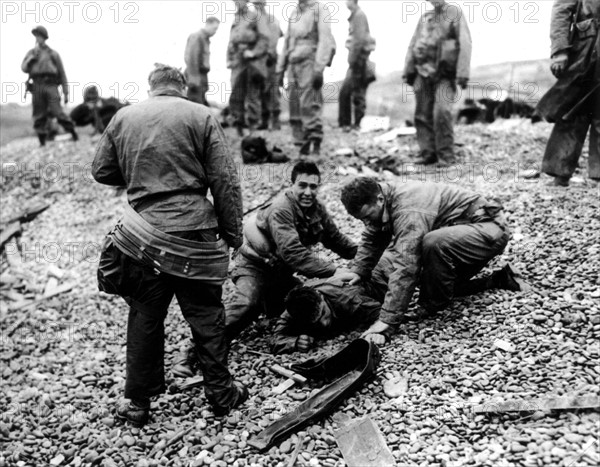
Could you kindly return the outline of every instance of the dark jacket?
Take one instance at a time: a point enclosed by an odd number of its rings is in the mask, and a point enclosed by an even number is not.
[[[286,190],[277,196],[270,205],[258,212],[257,216],[256,225],[271,242],[276,255],[281,260],[293,271],[310,278],[332,277],[337,267],[330,261],[320,258],[308,248],[320,243],[343,258],[348,259],[354,258],[357,250],[356,244],[349,238],[340,232],[323,204],[318,200],[312,208],[305,212],[297,202],[291,190]]]
[[[48,46],[45,45],[41,47],[32,49],[26,54],[21,66],[23,72],[29,74],[32,79],[43,76],[53,76],[56,80],[56,84],[62,85],[64,90],[68,88],[66,75],[60,55]]]
[[[551,26],[551,57],[563,52],[568,54],[569,60],[567,69],[553,87],[542,97],[537,107],[537,112],[548,121],[553,122],[559,120],[575,106],[600,80],[598,65],[600,50],[598,30],[600,25],[600,0],[556,0],[553,6]],[[582,112],[586,113],[589,109],[584,106]]]
[[[206,75],[210,70],[210,39],[204,30],[200,30],[190,35],[187,42],[184,57],[186,68],[185,73],[188,84],[199,86],[202,75]]]
[[[383,253],[389,247],[393,252],[394,268],[389,278],[388,289],[382,308],[380,320],[394,326],[400,323],[403,314],[407,309],[419,279],[421,269],[422,239],[428,232],[452,225],[463,216],[468,207],[481,196],[457,186],[431,182],[410,181],[405,183],[381,185],[385,200],[382,226],[378,228],[373,226],[366,227],[355,260],[354,271],[364,279],[368,279]]]
[[[217,228],[229,247],[238,248],[242,242],[242,217],[243,213],[241,191],[237,172],[221,127],[206,108],[189,101],[176,91],[165,90],[157,93],[142,103],[122,108],[111,121],[99,142],[92,168],[92,174],[98,182],[109,185],[120,186],[126,185],[129,204],[151,225],[164,232],[176,232]],[[214,205],[206,198],[209,188],[214,200]]]
[[[322,280],[308,281],[305,285],[313,288],[323,297],[331,312],[331,324],[327,329],[317,325],[303,326],[286,311],[278,319],[271,342],[271,352],[276,354],[296,351],[296,341],[300,335],[307,335],[317,338],[327,339],[343,332],[352,330],[362,325],[367,325],[373,322],[378,318],[381,307],[381,303],[368,296],[361,286],[343,286]]]
[[[417,73],[426,78],[439,79],[469,78],[472,47],[471,37],[465,14],[455,5],[445,5],[441,12],[433,10],[424,13],[418,23],[407,52],[404,75],[409,81],[415,77]]]

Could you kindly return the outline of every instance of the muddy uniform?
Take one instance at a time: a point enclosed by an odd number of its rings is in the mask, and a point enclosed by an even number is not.
[[[549,121],[555,123],[547,145],[543,160],[542,171],[552,176],[570,178],[575,171],[589,128],[590,132],[590,140],[588,165],[590,178],[600,179],[600,88],[588,98],[567,122],[562,118],[577,105],[600,81],[600,37],[598,33],[600,26],[600,0],[563,0],[554,2],[551,26],[551,52],[553,57],[560,53],[568,53],[568,66],[557,82],[542,98],[537,107],[537,112]]]
[[[68,82],[60,55],[56,51],[45,45],[30,50],[26,55],[21,66],[23,72],[28,73],[33,82],[33,87],[31,91],[33,100],[32,104],[33,110],[32,114],[34,122],[33,126],[41,141],[46,139],[47,131],[47,124],[49,117],[55,117],[66,132],[74,134],[74,127],[73,123],[63,110],[61,104],[61,99],[58,86],[62,86],[64,95],[68,95]]]
[[[374,47],[374,42],[370,34],[368,20],[362,9],[358,8],[349,16],[349,37],[347,43],[349,54],[348,58],[349,68],[340,92],[339,101],[339,115],[338,122],[340,127],[352,126],[352,103],[354,106],[354,125],[358,127],[366,111],[366,94],[368,85],[367,78],[367,66],[370,53]]]
[[[267,61],[270,33],[267,15],[250,12],[245,8],[241,11],[237,12],[231,30],[227,54],[227,65],[231,70],[232,93],[230,99],[229,107],[234,119],[234,125],[239,128],[246,126],[251,129],[256,129],[261,119],[261,97],[268,74]],[[251,57],[244,57],[244,52]]]
[[[383,300],[387,291],[387,285],[393,265],[393,257],[390,251],[386,251],[376,267],[369,281],[356,286],[343,285],[323,279],[317,279],[308,281],[303,285],[314,288],[322,297],[331,313],[331,320],[329,326],[325,328],[321,324],[306,325],[295,320],[288,312],[284,312],[277,322],[271,342],[271,351],[276,354],[297,351],[296,344],[299,335],[306,335],[322,339],[330,338],[338,334],[351,331],[361,326],[370,324],[378,318]]]
[[[331,15],[321,2],[310,0],[306,2],[299,3],[297,12],[289,22],[288,29],[286,33],[284,47],[277,68],[278,74],[288,71],[289,90],[290,120],[294,134],[294,138],[298,141],[321,141],[323,137],[322,108],[323,100],[321,88],[315,89],[313,85],[315,75],[322,75],[326,67],[330,65],[336,47],[329,19]]]
[[[210,39],[203,29],[190,35],[187,42],[184,57],[186,65],[185,75],[186,77],[188,88],[187,96],[191,101],[208,106],[206,98],[206,93],[208,90],[208,74],[210,70]]]
[[[493,258],[503,252],[511,236],[501,214],[501,206],[496,202],[486,200],[477,194],[455,186],[429,182],[409,182],[400,184],[380,184],[385,201],[381,227],[370,226],[365,229],[355,260],[355,272],[366,280],[386,248],[393,250],[393,271],[390,276],[387,291],[379,320],[394,327],[401,323],[417,284],[421,284],[419,303],[428,310],[435,311],[446,307],[455,296],[477,293],[479,284],[469,279],[475,275]]]
[[[337,267],[330,261],[320,258],[311,251],[310,247],[320,243],[343,258],[350,259],[354,257],[357,246],[346,236],[340,232],[322,203],[318,201],[308,211],[303,211],[291,191],[287,190],[277,196],[275,200],[257,214],[256,225],[271,244],[275,260],[269,264],[260,259],[246,254],[243,247],[237,258],[232,277],[236,288],[232,300],[226,307],[226,329],[229,337],[234,337],[264,310],[271,316],[279,316],[283,310],[283,301],[290,290],[301,283],[293,274],[297,273],[310,278],[323,278],[333,276]]]
[[[121,109],[112,120],[100,140],[92,167],[92,174],[99,183],[127,187],[128,205],[124,216],[109,236],[100,263],[101,290],[121,295],[130,306],[127,331],[127,365],[125,397],[136,400],[147,399],[164,391],[164,322],[172,297],[176,297],[184,317],[191,327],[205,381],[205,393],[214,410],[223,411],[236,402],[238,393],[228,369],[227,359],[228,349],[224,334],[224,310],[221,297],[229,259],[228,247],[238,248],[242,240],[242,205],[240,185],[224,134],[206,108],[191,102],[176,90],[159,90],[147,101]],[[206,197],[209,189],[215,204]]]
[[[455,100],[457,79],[466,81],[470,76],[471,39],[465,15],[454,5],[447,5],[440,11],[434,10],[424,13],[418,24],[407,53],[405,68],[405,80],[414,87],[416,100],[415,123],[422,158],[432,162],[439,160],[452,161],[454,141],[452,107]]]

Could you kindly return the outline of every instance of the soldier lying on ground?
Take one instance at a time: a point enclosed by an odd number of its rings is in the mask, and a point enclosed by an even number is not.
[[[364,222],[365,228],[352,273],[336,273],[337,278],[353,285],[369,278],[372,270],[386,249],[391,248],[393,252],[393,271],[389,278],[388,289],[379,318],[362,336],[380,345],[407,319],[408,307],[416,286],[420,286],[419,304],[427,313],[432,314],[450,305],[454,297],[475,294],[485,290],[496,288],[519,291],[522,285],[509,265],[487,277],[472,279],[494,258],[503,252],[511,236],[499,203],[457,186],[431,182],[379,183],[373,178],[361,177],[353,180],[343,188],[341,199],[350,215]]]
[[[100,97],[96,86],[90,86],[84,90],[84,102],[74,108],[71,112],[70,117],[77,126],[82,126],[93,125],[95,132],[102,133],[110,121],[117,111],[128,104],[121,103],[119,100],[113,97],[105,98]]]
[[[382,257],[369,280],[353,286],[331,279],[319,279],[307,281],[304,285],[292,289],[286,298],[286,309],[277,322],[271,342],[271,351],[276,354],[298,351],[305,352],[314,347],[316,339],[327,339],[344,332],[349,332],[362,326],[370,324],[378,318],[382,303],[387,291],[387,282],[393,266],[393,251],[386,251]]]

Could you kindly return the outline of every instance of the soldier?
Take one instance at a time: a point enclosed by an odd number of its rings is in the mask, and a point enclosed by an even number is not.
[[[418,24],[408,49],[403,79],[405,83],[414,87],[416,100],[415,123],[420,154],[416,162],[420,164],[449,163],[453,162],[453,149],[454,143],[452,105],[456,99],[456,85],[465,90],[470,75],[471,39],[465,16],[457,5],[447,5],[445,0],[429,0],[434,6],[434,10],[425,12]]]
[[[230,110],[234,118],[234,125],[239,136],[244,136],[243,128],[246,126],[252,131],[257,129],[261,116],[261,97],[268,74],[267,63],[270,31],[267,16],[258,12],[251,12],[248,8],[248,0],[235,0],[237,10],[231,30],[230,39],[227,52],[227,65],[231,70],[232,93],[230,99]]]
[[[61,106],[58,85],[62,86],[65,104],[68,104],[69,92],[68,83],[60,55],[46,44],[48,33],[45,27],[38,26],[31,30],[36,40],[36,46],[26,54],[21,66],[23,72],[29,74],[28,89],[32,94],[33,101],[32,105],[33,111],[34,128],[37,134],[41,146],[46,145],[47,135],[47,123],[49,117],[55,117],[66,132],[70,133],[73,141],[77,141],[78,137],[73,123],[64,112]]]
[[[281,128],[279,117],[280,115],[280,94],[279,83],[277,79],[276,68],[278,60],[278,56],[277,47],[279,40],[283,35],[279,21],[265,9],[266,0],[255,0],[254,3],[261,15],[266,15],[270,32],[269,41],[268,57],[266,62],[268,73],[262,95],[262,122],[258,129],[265,130],[269,129],[269,122],[272,130],[280,130]]]
[[[208,17],[204,27],[189,36],[186,46],[184,57],[186,65],[185,75],[188,87],[187,98],[194,102],[209,106],[206,98],[206,94],[208,90],[208,74],[210,70],[210,38],[216,34],[220,24],[220,20],[215,17]]]
[[[382,303],[387,291],[387,282],[393,266],[393,255],[389,249],[383,255],[369,280],[354,286],[331,279],[316,279],[308,281],[303,285],[292,289],[285,300],[286,310],[278,320],[271,341],[271,351],[276,354],[297,351],[306,352],[314,346],[316,339],[327,339],[343,332],[349,332],[361,326],[370,324],[378,318]]]
[[[70,117],[76,126],[82,126],[93,125],[94,129],[94,133],[102,133],[116,112],[127,104],[122,103],[117,99],[113,97],[107,98],[100,97],[96,86],[88,86],[84,92],[84,103],[77,106],[70,112]]]
[[[323,74],[326,67],[331,65],[336,47],[328,18],[330,14],[322,2],[314,0],[299,0],[297,13],[290,18],[283,51],[279,58],[277,69],[279,85],[283,85],[283,74],[288,69],[290,118],[295,144],[300,145],[300,155],[319,154],[323,134],[322,111],[323,98],[322,94]]]
[[[453,185],[412,181],[397,184],[379,183],[373,178],[364,177],[354,179],[342,189],[342,202],[350,215],[364,222],[365,227],[356,257],[353,272],[336,274],[337,279],[347,281],[352,285],[369,278],[373,268],[388,247],[393,249],[393,266],[379,319],[362,335],[380,345],[396,330],[398,325],[413,317],[407,312],[416,284],[420,285],[419,304],[431,315],[449,305],[454,297],[474,294],[488,289],[499,288],[518,291],[524,286],[509,265],[487,277],[470,280],[492,259],[503,252],[510,238],[510,233],[502,214],[502,206],[496,201],[487,200],[482,196]]]
[[[590,129],[589,155],[588,164],[590,178],[600,182],[600,2],[596,0],[555,0],[552,13],[551,32],[551,71],[558,78],[558,82],[541,98],[536,110],[541,116],[555,124],[547,144],[541,170],[555,179],[549,185],[566,187],[577,166],[588,131]]]
[[[224,311],[222,301],[222,285],[227,275],[229,259],[228,247],[238,248],[242,241],[242,201],[239,181],[225,137],[218,123],[205,107],[185,99],[185,78],[178,69],[158,64],[149,76],[150,98],[146,101],[123,109],[113,118],[99,142],[92,168],[93,177],[101,184],[127,187],[128,202],[124,216],[105,241],[98,272],[100,290],[122,296],[130,307],[127,330],[127,347],[125,397],[130,401],[117,406],[117,416],[135,425],[143,425],[149,420],[150,398],[164,392],[164,320],[174,295],[191,329],[205,381],[205,394],[216,415],[223,415],[247,400],[248,392],[244,386],[235,382],[228,369],[228,348],[224,333]],[[206,198],[209,189],[214,202]]]
[[[339,109],[338,122],[340,127],[347,131],[358,128],[366,110],[366,95],[370,74],[368,68],[369,55],[374,49],[374,39],[371,37],[367,18],[364,12],[358,5],[358,0],[347,0],[346,4],[351,13],[349,20],[349,35],[346,45],[349,51],[348,60],[349,68],[339,95]],[[352,104],[354,104],[354,125],[352,125]]]

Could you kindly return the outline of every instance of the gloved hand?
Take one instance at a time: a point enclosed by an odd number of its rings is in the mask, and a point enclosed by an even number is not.
[[[550,68],[552,73],[556,78],[560,78],[560,77],[564,72],[567,68],[568,64],[568,55],[565,53],[557,53],[552,59]]]
[[[324,83],[324,79],[323,72],[316,72],[316,71],[313,73],[312,86],[315,90],[321,89]]]
[[[457,85],[462,89],[466,89],[468,84],[469,78],[463,77],[458,77],[457,80]]]
[[[416,74],[414,73],[409,74],[411,75],[407,75],[403,76],[403,82],[409,85],[409,86],[413,86],[416,79]]]
[[[309,351],[312,346],[314,342],[314,338],[310,336],[306,335],[301,335],[297,338],[296,343],[296,348],[298,351],[305,352]]]

